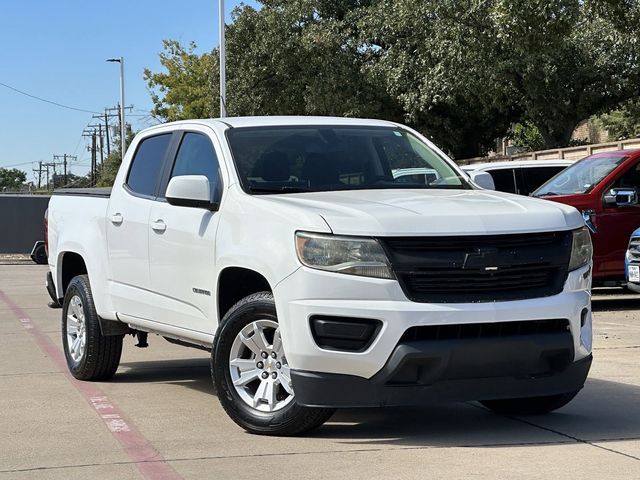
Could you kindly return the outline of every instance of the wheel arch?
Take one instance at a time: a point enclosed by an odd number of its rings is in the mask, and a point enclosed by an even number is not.
[[[58,269],[58,287],[57,291],[61,301],[63,299],[69,284],[74,277],[79,275],[88,274],[87,264],[82,255],[74,251],[64,251],[59,254],[57,263]]]
[[[273,292],[273,288],[265,276],[256,270],[250,268],[230,266],[223,269],[218,276],[217,291],[217,310],[219,322],[223,318],[226,313],[233,305],[246,296],[263,291]]]

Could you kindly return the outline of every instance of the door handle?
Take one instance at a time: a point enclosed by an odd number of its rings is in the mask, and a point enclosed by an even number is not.
[[[150,223],[152,230],[153,230],[158,233],[161,233],[165,231],[167,227],[163,220],[159,219]]]
[[[111,222],[115,225],[121,225],[123,222],[123,217],[120,213],[116,213],[111,215]]]

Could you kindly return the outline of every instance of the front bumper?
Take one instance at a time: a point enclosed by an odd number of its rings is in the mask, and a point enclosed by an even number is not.
[[[291,371],[292,379],[296,394],[296,402],[302,405],[316,407],[367,407],[421,405],[436,402],[490,400],[554,395],[577,391],[582,388],[589,372],[592,359],[591,354],[581,360],[570,363],[564,370],[545,375],[507,375],[495,377],[463,378],[446,378],[432,379],[434,383],[396,384],[388,382],[394,373],[385,369],[370,379],[349,375],[299,371]],[[407,352],[397,354],[403,356]]]
[[[549,297],[504,302],[432,304],[412,302],[407,299],[397,281],[377,279],[330,273],[302,267],[275,286],[274,292],[282,336],[289,365],[295,371],[345,375],[369,380],[385,367],[406,331],[415,326],[486,323],[552,319],[568,319],[574,362],[591,355],[591,265],[569,273],[563,292]],[[382,324],[376,337],[366,350],[361,352],[336,351],[320,348],[312,336],[309,319],[314,315],[348,317],[379,320]]]

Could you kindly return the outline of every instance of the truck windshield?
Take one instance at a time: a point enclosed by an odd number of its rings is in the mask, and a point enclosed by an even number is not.
[[[283,127],[255,127],[235,128],[227,131],[227,137],[243,187],[249,193],[259,194],[366,189],[470,189],[470,185],[444,158],[412,134],[400,128],[387,127],[328,126],[287,126]]]
[[[536,190],[532,195],[536,197],[543,197],[565,195],[584,194],[590,191],[611,172],[625,161],[627,157],[617,156],[606,156],[588,157],[581,160],[570,166],[552,178]]]

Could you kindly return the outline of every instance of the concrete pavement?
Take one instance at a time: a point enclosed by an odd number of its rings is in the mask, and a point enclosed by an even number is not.
[[[46,267],[31,265],[1,265],[0,274],[0,346],[0,479],[45,479],[234,478],[324,479],[329,478],[367,479],[484,478],[552,479],[565,477],[640,478],[640,297],[606,292],[595,300],[595,361],[587,385],[573,403],[553,415],[529,418],[500,417],[473,403],[421,408],[340,411],[320,430],[304,438],[258,437],[245,433],[226,417],[218,402],[209,378],[208,353],[172,345],[153,335],[148,349],[134,348],[132,339],[127,337],[120,369],[111,382],[83,383],[70,378],[61,362],[60,311],[49,309],[43,284]]]

